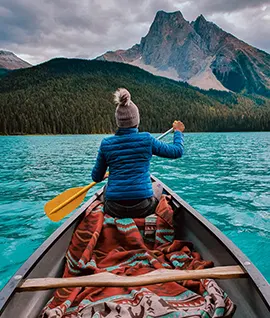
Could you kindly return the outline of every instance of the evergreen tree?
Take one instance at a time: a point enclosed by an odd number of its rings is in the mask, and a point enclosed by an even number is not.
[[[212,90],[205,91],[192,87],[187,84],[152,75],[136,67],[127,64],[107,62],[70,59],[55,59],[35,67],[9,72],[0,78],[0,134],[36,134],[107,133],[112,133],[116,127],[114,115],[115,109],[112,99],[113,92],[119,87],[125,87],[130,90],[133,99],[140,109],[141,120],[140,131],[161,132],[167,130],[175,119],[182,120],[185,124],[187,131],[229,131],[270,130],[270,100],[259,96],[243,95]]]

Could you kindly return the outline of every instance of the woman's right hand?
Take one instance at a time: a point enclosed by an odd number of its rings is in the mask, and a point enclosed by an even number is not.
[[[174,131],[178,131],[182,132],[186,129],[185,128],[184,124],[180,121],[174,121],[173,126]]]

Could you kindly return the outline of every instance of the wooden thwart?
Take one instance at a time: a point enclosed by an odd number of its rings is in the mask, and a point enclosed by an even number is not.
[[[140,286],[147,285],[170,282],[194,279],[203,279],[207,278],[220,279],[227,279],[244,277],[247,275],[241,266],[223,266],[206,269],[196,270],[175,270],[159,269],[149,273],[137,276],[121,276],[106,272],[92,275],[67,278],[37,278],[24,280],[18,288],[17,286],[17,291],[30,291],[43,290],[67,287],[119,287]]]

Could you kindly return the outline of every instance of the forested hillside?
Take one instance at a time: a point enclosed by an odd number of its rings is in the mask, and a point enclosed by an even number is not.
[[[151,132],[159,132],[167,130],[175,119],[181,119],[185,124],[187,131],[229,131],[270,130],[270,100],[259,97],[249,97],[226,92],[210,91],[201,91],[186,84],[155,76],[131,65],[113,62],[91,61],[75,59],[55,59],[35,67],[10,72],[0,77],[0,134],[51,134],[62,133],[66,134],[77,133],[111,133],[116,129],[114,117],[115,107],[112,101],[112,93],[119,87],[124,87],[130,90],[133,100],[139,107],[141,115],[141,121],[140,130],[147,130]]]

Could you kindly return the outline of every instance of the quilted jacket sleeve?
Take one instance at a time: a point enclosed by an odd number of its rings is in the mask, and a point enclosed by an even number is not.
[[[174,159],[179,158],[183,155],[184,150],[183,141],[183,134],[179,131],[175,131],[174,134],[174,143],[172,144],[167,144],[158,140],[153,137],[152,138],[152,154],[162,157]]]
[[[100,146],[97,157],[95,165],[92,171],[92,177],[93,181],[97,182],[101,182],[103,179],[107,169],[107,165],[105,157],[102,151],[102,147]]]

